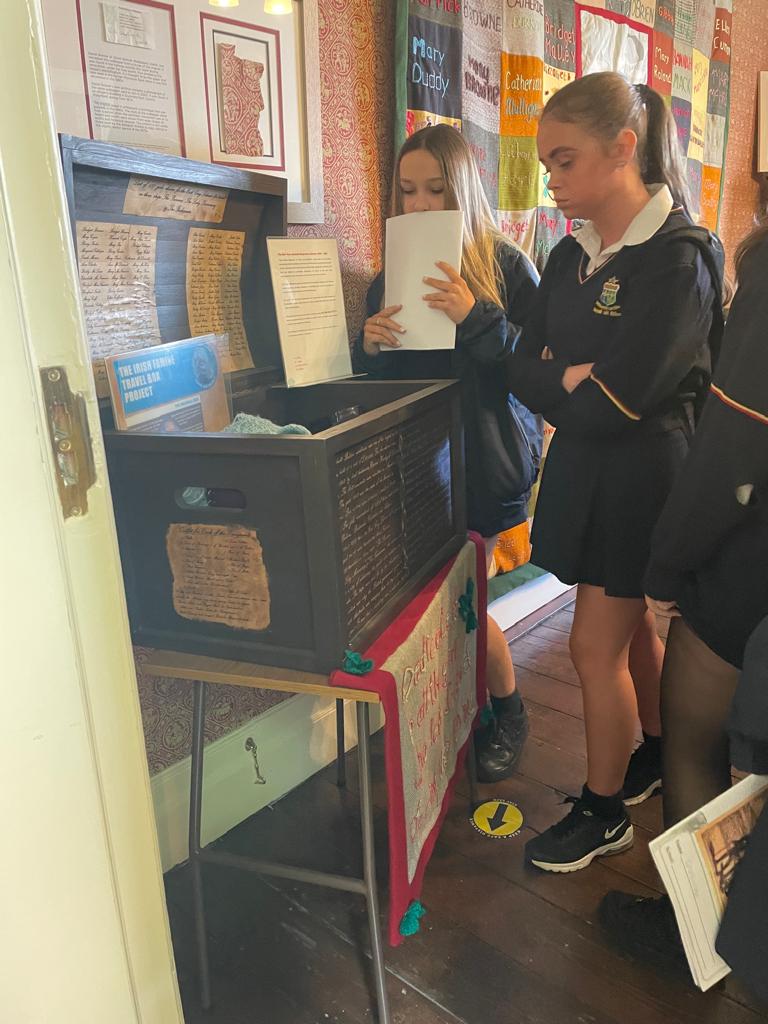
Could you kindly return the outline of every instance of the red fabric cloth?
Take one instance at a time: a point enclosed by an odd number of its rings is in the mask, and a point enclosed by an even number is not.
[[[388,791],[388,821],[390,868],[389,941],[395,947],[402,941],[398,926],[411,902],[419,899],[425,871],[454,792],[458,776],[464,766],[469,742],[469,736],[458,750],[436,820],[422,844],[413,876],[409,881],[404,778],[405,763],[401,743],[400,703],[398,697],[398,682],[391,673],[380,668],[410,638],[456,563],[459,554],[439,572],[362,656],[374,662],[374,667],[368,674],[360,676],[338,671],[332,674],[330,681],[332,685],[368,690],[379,694],[386,717],[384,730],[385,766]],[[486,702],[485,671],[487,636],[485,550],[483,541],[478,535],[469,534],[475,549],[474,570],[474,606],[478,621],[475,674],[475,699],[470,730],[477,726],[479,710]]]

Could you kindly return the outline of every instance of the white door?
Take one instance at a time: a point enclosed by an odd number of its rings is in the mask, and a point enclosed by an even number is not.
[[[84,338],[42,51],[40,13],[35,0],[3,2],[0,36],[0,528],[0,824],[0,1020],[12,1024],[171,1024],[182,1021],[165,906],[112,511],[98,418]],[[80,495],[77,482],[88,477],[87,459],[77,465],[76,405],[67,410],[61,400],[65,380],[82,397],[92,440],[94,483]],[[58,457],[49,432],[45,390],[58,391]],[[60,496],[55,463],[59,457],[66,481]]]

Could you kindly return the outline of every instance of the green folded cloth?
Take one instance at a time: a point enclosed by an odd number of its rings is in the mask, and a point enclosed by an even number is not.
[[[290,435],[311,436],[311,432],[303,425],[295,424],[278,425],[263,417],[242,413],[238,413],[230,425],[224,428],[221,432],[257,435]]]

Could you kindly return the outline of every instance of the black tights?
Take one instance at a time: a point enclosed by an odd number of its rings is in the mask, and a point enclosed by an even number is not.
[[[661,682],[661,701],[663,748],[663,811],[665,829],[670,827],[730,787],[731,771],[727,730],[727,721],[738,677],[738,670],[715,654],[679,617],[671,622]]]

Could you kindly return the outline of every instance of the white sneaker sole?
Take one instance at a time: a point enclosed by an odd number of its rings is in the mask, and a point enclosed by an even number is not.
[[[624,802],[625,806],[636,806],[653,796],[658,790],[660,793],[662,786],[662,780],[658,779],[651,784],[645,791],[631,798],[624,798]]]
[[[595,849],[579,860],[569,863],[549,863],[533,859],[529,862],[541,870],[558,873],[568,873],[577,871],[588,867],[596,857],[615,855],[623,852],[632,846],[634,837],[633,828],[631,824],[622,837],[618,840]]]

